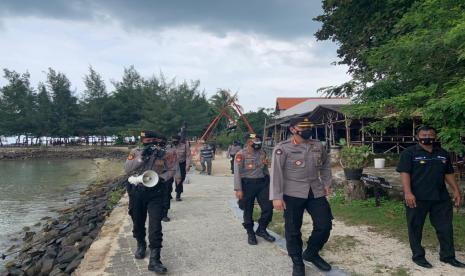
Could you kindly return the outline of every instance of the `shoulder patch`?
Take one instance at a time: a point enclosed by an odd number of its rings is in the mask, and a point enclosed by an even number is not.
[[[239,153],[237,154],[236,154],[235,158],[236,162],[240,163],[242,161],[243,157],[244,156],[240,153]]]
[[[128,157],[126,158],[129,160],[133,160],[135,158],[135,154],[133,153],[129,153]]]

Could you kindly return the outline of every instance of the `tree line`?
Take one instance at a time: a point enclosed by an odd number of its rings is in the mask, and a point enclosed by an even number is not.
[[[121,80],[111,82],[114,89],[109,91],[102,76],[91,67],[83,78],[85,90],[80,93],[72,90],[70,81],[65,74],[49,67],[45,82],[39,83],[36,88],[31,85],[29,73],[20,73],[6,69],[2,70],[6,84],[0,87],[0,135],[9,136],[45,137],[55,137],[66,138],[70,137],[109,136],[115,135],[119,137],[138,136],[141,129],[153,129],[169,136],[178,133],[182,124],[187,123],[188,136],[201,136],[211,121],[229,100],[230,92],[225,89],[219,89],[215,95],[208,99],[204,91],[199,90],[200,81],[185,81],[178,83],[174,80],[167,81],[163,75],[143,78],[135,68],[125,68]],[[262,132],[264,119],[270,116],[271,111],[261,108],[257,111],[248,112],[244,115],[249,118],[256,132]],[[219,122],[212,136],[235,136],[229,129],[230,123],[226,117]],[[237,114],[228,111],[235,122],[238,118]]]
[[[432,125],[438,129],[442,144],[448,149],[458,152],[464,152],[465,118],[465,2],[453,0],[392,0],[380,1],[364,0],[356,1],[334,0],[323,0],[323,14],[314,19],[323,24],[315,35],[320,40],[330,40],[338,42],[338,51],[339,63],[347,66],[354,79],[339,86],[328,87],[322,90],[331,95],[344,95],[353,97],[356,104],[346,110],[354,117],[363,117],[370,116],[379,120],[367,129],[381,132],[387,127],[394,126],[413,117],[420,117],[423,123]]]

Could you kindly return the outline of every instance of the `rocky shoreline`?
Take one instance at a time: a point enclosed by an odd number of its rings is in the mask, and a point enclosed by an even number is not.
[[[5,267],[6,271],[1,273],[0,275],[70,275],[79,265],[89,247],[98,235],[105,220],[123,193],[126,177],[122,176],[114,179],[90,185],[87,189],[82,192],[79,201],[73,206],[60,210],[58,218],[43,218],[39,231],[33,231],[24,228],[22,247],[18,248],[10,248],[7,254],[20,249],[14,258],[6,262]]]
[[[77,159],[81,158],[85,159],[90,158],[99,158],[118,159],[125,158],[129,150],[124,147],[119,148],[115,147],[39,147],[35,148],[0,148],[0,160],[15,160],[38,159]]]

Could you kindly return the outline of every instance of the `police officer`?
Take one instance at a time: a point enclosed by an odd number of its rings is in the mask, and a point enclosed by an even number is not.
[[[212,167],[212,160],[214,157],[213,150],[207,142],[204,142],[203,145],[202,149],[200,151],[200,158],[202,169],[201,173],[205,173],[205,171],[209,174],[207,175],[211,175]]]
[[[455,178],[453,169],[450,158],[447,152],[438,145],[433,144],[436,138],[436,132],[434,128],[427,126],[422,126],[416,130],[418,144],[407,148],[402,152],[397,169],[400,174],[406,205],[406,214],[410,246],[412,251],[412,259],[417,265],[427,268],[433,267],[425,258],[425,250],[421,245],[423,226],[427,215],[429,214],[430,220],[436,231],[439,240],[440,248],[440,261],[451,265],[457,267],[465,268],[465,264],[458,261],[455,257],[455,252],[453,238],[453,227],[452,223],[453,213],[453,209],[450,197],[444,182],[448,183],[453,193],[453,199],[457,207],[460,206],[461,200],[460,190]]]
[[[186,176],[186,171],[187,173],[190,169],[191,163],[191,154],[190,147],[188,142],[181,142],[181,138],[178,134],[171,139],[173,143],[176,148],[181,178],[180,182],[176,184],[175,193],[176,191],[176,201],[182,201],[181,196],[183,192],[183,184],[185,180]]]
[[[228,155],[231,159],[230,158],[231,166],[231,173],[234,174],[234,162],[236,153],[242,149],[242,147],[239,141],[235,140],[232,145],[229,146],[227,152],[227,157]]]
[[[262,149],[262,142],[259,136],[255,134],[248,134],[246,137],[247,143],[246,147],[235,154],[234,170],[234,188],[237,198],[242,201],[243,209],[243,225],[247,232],[249,245],[257,245],[256,235],[261,237],[270,242],[276,241],[266,230],[267,226],[272,221],[273,209],[272,203],[269,199],[269,182],[264,178],[269,174],[267,164],[266,154]],[[254,222],[252,217],[253,213],[255,199],[257,199],[261,209],[261,216],[259,220],[259,225],[256,232],[253,231]]]
[[[162,221],[167,222],[171,220],[168,216],[168,212],[171,206],[171,202],[172,196],[171,196],[173,189],[173,183],[174,181],[172,174],[172,177],[162,184],[166,186],[164,189],[163,208],[163,216]],[[175,159],[176,167],[176,172],[175,174],[180,177],[176,177],[175,184],[179,183],[181,178],[180,168],[177,154],[177,150],[176,146],[172,143],[170,143],[170,144],[166,146],[166,152]]]
[[[272,199],[274,208],[278,210],[284,210],[285,226],[285,235],[288,254],[291,258],[293,263],[293,275],[306,275],[303,260],[311,262],[322,271],[331,271],[331,266],[319,256],[319,252],[327,241],[329,237],[333,218],[329,204],[326,198],[331,192],[331,175],[330,160],[324,147],[321,142],[311,139],[313,125],[308,118],[295,118],[290,121],[290,130],[293,135],[289,140],[278,143],[273,152],[271,170],[270,199]],[[301,230],[303,215],[305,210],[311,215],[313,222],[313,230],[308,240],[308,246],[302,254],[302,245]]]
[[[128,183],[127,187],[129,198],[129,213],[133,222],[133,235],[137,242],[137,248],[135,254],[135,259],[141,259],[145,258],[146,248],[146,231],[145,224],[148,212],[149,220],[149,227],[148,225],[149,238],[150,258],[148,268],[151,271],[162,274],[166,273],[167,269],[160,260],[160,253],[162,246],[162,229],[161,220],[163,216],[163,204],[165,183],[171,180],[176,172],[176,153],[166,151],[166,138],[158,133],[153,131],[143,131],[140,138],[145,148],[138,148],[131,151],[126,161],[124,168],[127,173],[140,174],[147,170],[153,170],[159,174],[159,182],[156,186],[149,188],[139,184],[136,186]]]

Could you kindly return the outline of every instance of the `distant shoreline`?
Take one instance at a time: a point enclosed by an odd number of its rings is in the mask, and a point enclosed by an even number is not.
[[[81,146],[70,146],[68,147],[17,147],[13,148],[7,147],[4,148],[0,147],[0,160],[16,160],[59,159],[74,159],[101,158],[118,159],[126,157],[129,151],[128,147],[121,147]]]

